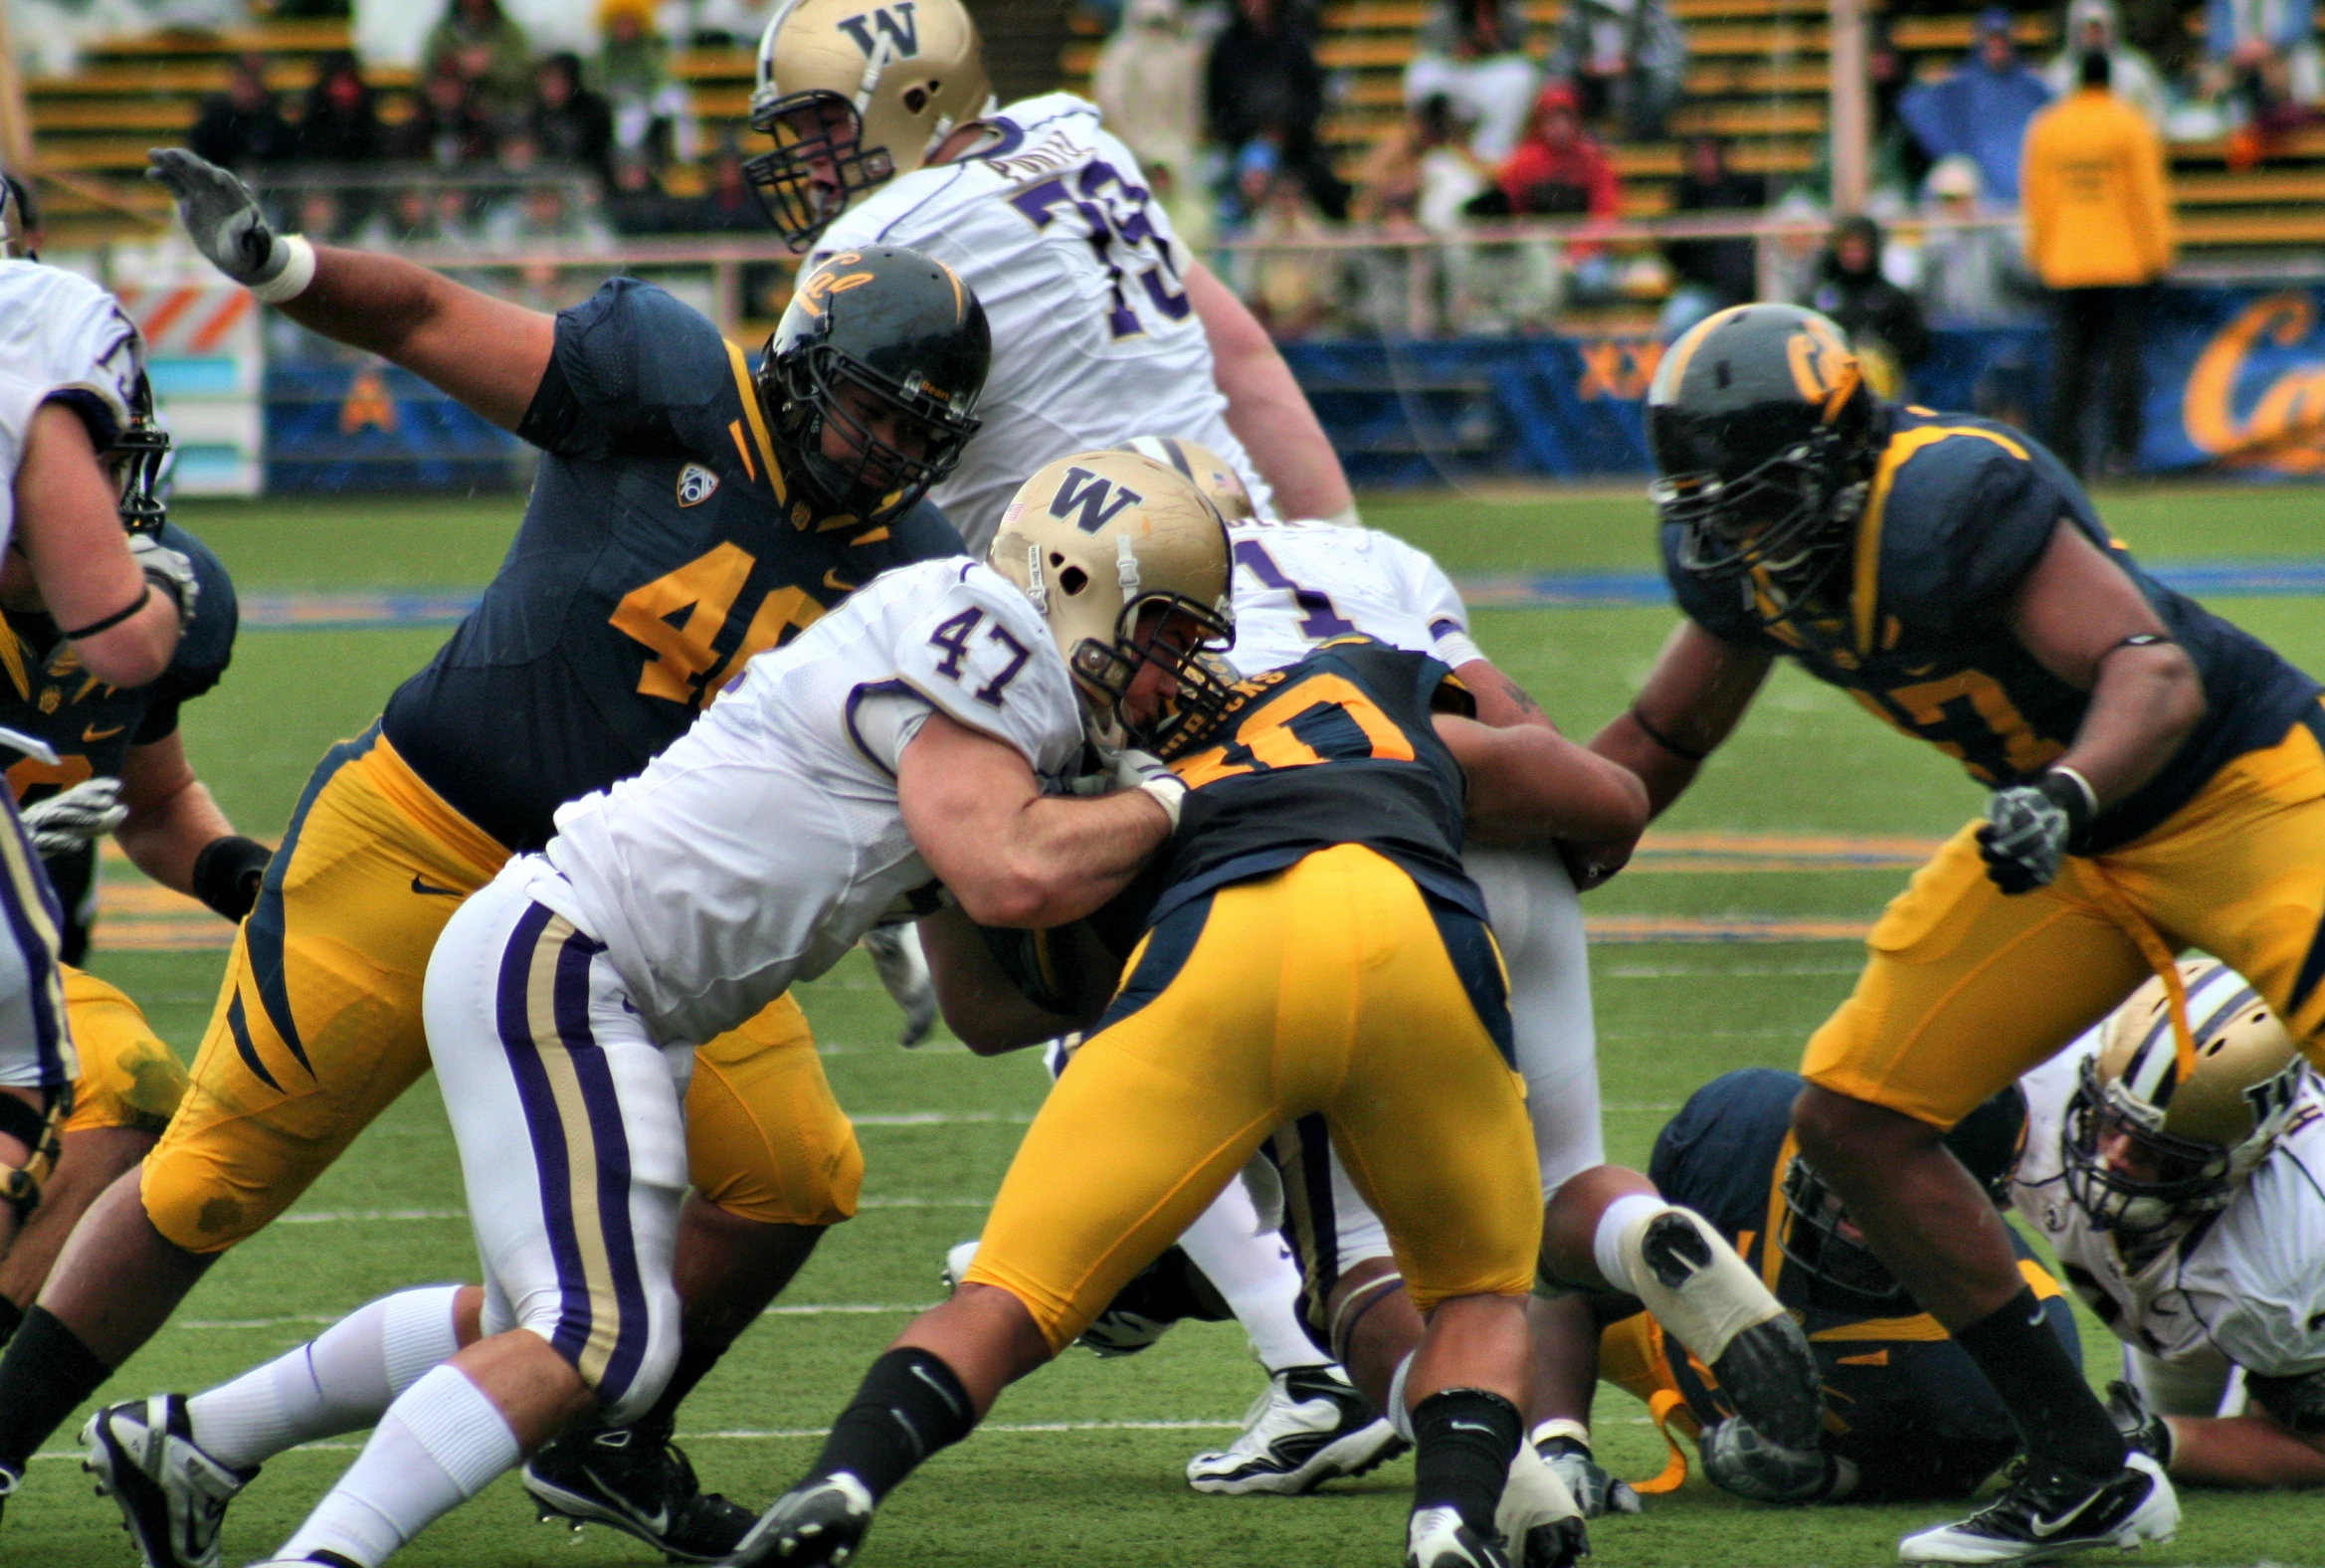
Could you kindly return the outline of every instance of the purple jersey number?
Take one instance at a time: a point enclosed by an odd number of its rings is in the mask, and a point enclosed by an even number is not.
[[[1142,335],[1145,329],[1125,288],[1125,270],[1135,274],[1142,292],[1167,320],[1184,321],[1193,310],[1171,262],[1168,247],[1154,228],[1149,211],[1150,191],[1124,180],[1107,162],[1093,161],[1078,171],[1041,182],[1011,198],[1011,203],[1039,229],[1046,229],[1064,213],[1079,217],[1086,241],[1110,279],[1108,328],[1115,340]]]
[[[1304,588],[1285,575],[1257,539],[1244,539],[1234,545],[1234,558],[1265,586],[1290,593],[1294,602],[1304,615],[1298,627],[1303,636],[1314,641],[1357,633],[1358,628],[1339,614],[1330,597],[1322,591]]]

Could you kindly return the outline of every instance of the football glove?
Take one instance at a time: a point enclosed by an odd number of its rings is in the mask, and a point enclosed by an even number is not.
[[[1152,753],[1136,748],[1098,748],[1098,768],[1074,780],[1073,791],[1080,795],[1097,795],[1132,789],[1145,791],[1164,809],[1173,833],[1178,829],[1182,804],[1188,791],[1185,783]]]
[[[898,1043],[909,1050],[927,1039],[936,1021],[938,1005],[932,979],[914,927],[910,925],[875,926],[861,938],[861,943],[872,960],[880,983],[905,1015]]]
[[[44,860],[66,855],[115,831],[130,813],[117,801],[121,782],[116,778],[92,778],[21,811],[21,820],[37,852]]]
[[[181,633],[194,622],[200,586],[192,561],[187,554],[164,544],[154,534],[138,533],[127,537],[131,556],[149,583],[171,599],[178,610]]]
[[[2135,1385],[2123,1380],[2114,1380],[2107,1386],[2107,1411],[2129,1448],[2147,1455],[2168,1470],[2173,1449],[2173,1436],[2166,1421],[2150,1407],[2141,1391]]]
[[[1730,1418],[1704,1430],[1697,1445],[1706,1474],[1717,1486],[1748,1499],[1773,1503],[1799,1503],[1838,1499],[1853,1489],[1858,1477],[1855,1466],[1820,1448],[1801,1450],[1789,1449],[1773,1444],[1740,1418]]]
[[[2033,783],[1995,791],[1986,803],[1986,823],[1976,835],[1989,877],[2005,894],[2022,894],[2049,884],[2057,875],[2063,857],[2080,838],[2096,814],[2096,800],[2088,784],[2070,770],[2054,769]]]
[[[1645,1506],[1639,1494],[1629,1482],[1617,1478],[1596,1463],[1592,1447],[1575,1437],[1553,1437],[1536,1446],[1543,1460],[1565,1484],[1586,1518],[1595,1518],[1610,1514],[1639,1514]]]
[[[149,149],[147,177],[168,189],[176,203],[180,218],[198,251],[232,281],[258,290],[281,279],[293,260],[294,248],[269,226],[254,191],[237,176],[182,148]]]

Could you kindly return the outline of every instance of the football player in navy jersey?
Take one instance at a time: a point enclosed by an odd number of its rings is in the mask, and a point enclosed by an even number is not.
[[[164,149],[152,161],[204,255],[302,325],[400,364],[543,451],[521,528],[480,605],[363,735],[332,748],[309,781],[240,935],[180,1112],[142,1169],[102,1198],[0,1364],[0,1469],[18,1473],[37,1445],[157,1327],[219,1255],[281,1214],[428,1065],[420,1003],[425,962],[452,911],[513,854],[548,842],[559,805],[633,774],[688,724],[757,651],[778,646],[886,566],[959,552],[958,535],[922,497],[972,434],[991,344],[981,305],[948,269],[908,251],[843,253],[806,277],[756,367],[706,319],[654,287],[620,278],[557,317],[492,298],[392,257],[326,248],[271,232],[246,185],[189,153]],[[686,1109],[691,1180],[678,1263],[685,1350],[666,1398],[633,1431],[572,1434],[533,1461],[526,1481],[543,1508],[628,1529],[681,1559],[720,1556],[748,1515],[700,1491],[670,1439],[675,1406],[805,1260],[823,1229],[854,1214],[863,1161],[789,996],[700,1051]],[[215,1492],[200,1481],[236,1451],[232,1433],[204,1433],[173,1395],[106,1414],[104,1473],[151,1564],[206,1568],[217,1559]],[[382,1350],[391,1369],[455,1336],[457,1301],[448,1294],[386,1317]]]
[[[1713,315],[1671,346],[1650,387],[1647,416],[1666,573],[1685,617],[1634,704],[1593,742],[1646,779],[1658,812],[1680,794],[1738,721],[1778,656],[1851,694],[1878,718],[1955,756],[1991,793],[1983,818],[1960,831],[1876,923],[1857,989],[1809,1044],[1794,1120],[1801,1146],[1889,1270],[1978,1365],[2021,1425],[2029,1464],[2006,1494],[1971,1519],[1907,1537],[1906,1562],[2004,1562],[2169,1538],[2179,1509],[2160,1468],[2127,1448],[2019,1272],[1994,1207],[1940,1141],[1947,1128],[2115,1007],[2189,945],[2217,954],[2242,972],[2317,1060],[2325,1023],[2325,717],[2318,685],[2252,637],[2144,575],[2058,461],[2023,434],[1989,421],[1887,403],[1871,393],[1840,328],[1811,310],[1753,303]]]
[[[1668,1391],[1663,1422],[1697,1438],[1707,1476],[1726,1489],[1764,1502],[1886,1501],[1968,1497],[2020,1449],[2012,1418],[1974,1364],[1867,1250],[1831,1190],[1798,1151],[1789,1112],[1804,1083],[1796,1074],[1751,1068],[1723,1075],[1696,1090],[1656,1138],[1648,1174],[1663,1197],[1701,1213],[1723,1233],[1804,1324],[1825,1386],[1827,1417],[1822,1466],[1804,1467],[1773,1457],[1735,1420],[1732,1400],[1647,1312],[1610,1320],[1602,1337],[1598,1373],[1656,1408],[1655,1394]],[[2029,1121],[2026,1096],[2013,1084],[1956,1123],[1944,1141],[1986,1193],[2004,1203]],[[2080,1347],[2071,1308],[2059,1284],[2013,1232],[2012,1253],[2066,1354],[2079,1361]]]

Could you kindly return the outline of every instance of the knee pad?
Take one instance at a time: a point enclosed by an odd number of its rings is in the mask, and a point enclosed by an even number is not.
[[[0,1132],[24,1144],[29,1152],[21,1164],[12,1166],[0,1161],[0,1201],[10,1205],[20,1226],[38,1205],[46,1183],[62,1153],[61,1128],[73,1110],[74,1096],[70,1083],[54,1093],[45,1111],[37,1110],[11,1094],[0,1095]]]

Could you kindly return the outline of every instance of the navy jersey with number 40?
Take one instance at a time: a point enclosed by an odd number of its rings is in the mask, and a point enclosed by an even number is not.
[[[1806,614],[1769,631],[1746,610],[1753,581],[1704,583],[1678,567],[1679,527],[1661,530],[1666,573],[1683,613],[1717,638],[1792,655],[1808,673],[1848,692],[1883,721],[1945,750],[1990,788],[2030,782],[2071,745],[2089,696],[2050,674],[2021,644],[2007,623],[2013,597],[2043,554],[2062,519],[2080,530],[2135,584],[2196,665],[2206,692],[2207,714],[2159,776],[2100,815],[2090,833],[2094,853],[2123,846],[2155,828],[2237,755],[2276,744],[2318,702],[2319,686],[2254,638],[2145,574],[2099,520],[2083,489],[2045,449],[2010,427],[1974,417],[1900,407],[1877,463],[1854,548],[1823,619]]]
[[[828,513],[786,488],[744,354],[701,315],[651,285],[619,278],[557,319],[552,361],[517,433],[545,453],[517,536],[483,600],[430,665],[393,695],[382,732],[426,783],[471,821],[510,850],[535,850],[549,839],[557,806],[630,776],[683,730],[753,654],[786,642],[856,587],[891,565],[961,552],[958,534],[926,501],[881,525]]]

